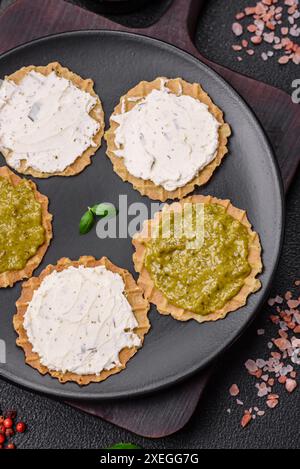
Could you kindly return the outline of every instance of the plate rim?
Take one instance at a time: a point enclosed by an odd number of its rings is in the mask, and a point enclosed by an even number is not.
[[[200,65],[209,74],[219,81],[242,105],[248,117],[252,122],[258,132],[264,140],[264,144],[272,161],[278,185],[280,202],[280,230],[277,249],[277,255],[273,262],[272,271],[266,284],[264,293],[247,322],[243,325],[232,339],[225,346],[221,346],[200,365],[189,368],[186,372],[182,373],[175,378],[169,377],[166,380],[160,379],[161,382],[157,385],[151,383],[136,390],[115,392],[106,392],[98,394],[94,392],[87,392],[83,394],[80,387],[75,391],[65,391],[65,389],[53,389],[43,384],[30,383],[29,379],[20,378],[10,371],[5,369],[0,363],[0,377],[24,388],[35,392],[71,400],[84,401],[93,401],[114,400],[149,395],[175,385],[189,378],[198,372],[200,372],[213,363],[219,357],[222,352],[226,352],[241,336],[254,320],[258,314],[269,293],[272,281],[275,275],[278,265],[283,245],[285,229],[285,198],[282,177],[277,159],[268,137],[262,125],[249,105],[239,93],[218,73],[201,60],[179,47],[162,40],[154,38],[138,33],[100,29],[93,29],[73,30],[49,34],[26,42],[15,47],[11,48],[0,55],[0,62],[9,55],[36,44],[57,38],[84,35],[103,34],[109,36],[129,37],[135,40],[139,40],[151,43],[156,43],[158,47],[162,47],[168,51],[173,48],[174,53],[179,53],[183,57],[193,61],[197,67]]]

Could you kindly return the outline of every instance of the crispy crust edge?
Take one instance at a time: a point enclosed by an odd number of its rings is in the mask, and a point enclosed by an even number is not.
[[[59,63],[57,62],[53,62],[45,66],[35,66],[33,65],[22,68],[5,78],[13,81],[18,84],[29,72],[33,70],[46,76],[50,74],[53,70],[58,75],[71,81],[75,86],[97,98],[97,103],[94,108],[90,111],[89,115],[100,124],[100,129],[93,138],[93,140],[96,145],[95,147],[91,146],[84,151],[82,155],[78,157],[72,164],[66,167],[64,171],[53,173],[47,173],[36,170],[30,167],[26,167],[25,161],[22,161],[20,167],[15,170],[22,174],[29,175],[39,178],[46,178],[54,176],[73,176],[83,171],[87,166],[91,164],[91,157],[94,155],[101,145],[101,141],[104,134],[105,123],[104,122],[104,113],[100,99],[94,90],[94,83],[92,79],[84,79]],[[8,151],[2,151],[8,165],[10,152]]]
[[[22,348],[25,354],[25,362],[29,365],[37,370],[43,375],[48,374],[57,379],[62,383],[70,381],[75,382],[80,386],[87,385],[92,382],[100,382],[117,373],[123,370],[131,357],[138,351],[138,347],[124,348],[119,355],[121,365],[117,366],[110,370],[104,370],[98,375],[94,374],[88,375],[79,375],[70,372],[64,373],[51,370],[41,364],[38,354],[32,351],[32,346],[28,339],[26,331],[24,328],[24,318],[28,305],[32,298],[34,291],[39,288],[44,278],[55,270],[61,271],[71,266],[77,267],[80,265],[87,267],[93,267],[103,265],[109,270],[120,275],[124,281],[126,297],[131,306],[138,323],[138,327],[135,331],[140,338],[143,345],[144,337],[151,327],[148,319],[149,303],[143,296],[141,288],[139,288],[131,274],[126,270],[116,266],[105,257],[98,260],[91,256],[81,256],[78,261],[73,261],[67,258],[61,258],[56,265],[48,265],[38,277],[34,277],[23,284],[21,295],[16,303],[17,311],[13,318],[14,328],[18,335],[16,342],[18,346]]]
[[[126,95],[122,96],[119,103],[114,110],[113,115],[118,115],[124,110],[129,111],[136,105],[138,101],[131,101],[131,98],[136,97],[145,98],[153,89],[160,89],[162,81],[169,88],[172,93],[177,94],[182,90],[182,94],[190,96],[200,101],[208,106],[209,110],[221,125],[219,129],[219,144],[215,159],[200,171],[196,177],[184,186],[172,191],[167,191],[161,186],[157,186],[150,180],[146,181],[140,178],[137,178],[129,173],[124,163],[124,158],[117,157],[114,153],[116,149],[115,140],[115,134],[118,124],[110,118],[110,128],[106,131],[105,136],[107,143],[107,155],[112,162],[114,171],[120,176],[122,180],[130,182],[136,190],[154,200],[159,200],[163,202],[169,199],[181,199],[193,191],[196,186],[201,186],[207,183],[228,152],[227,145],[228,138],[231,134],[230,126],[224,122],[223,113],[213,102],[207,93],[202,89],[201,85],[196,83],[192,84],[180,78],[170,79],[163,77],[159,77],[150,82],[143,81],[128,91]]]
[[[48,207],[49,201],[47,197],[39,192],[35,183],[29,180],[27,180],[33,191],[36,200],[40,203],[42,210],[42,223],[45,230],[45,241],[38,249],[35,255],[30,258],[23,269],[15,271],[9,271],[0,273],[0,288],[4,288],[13,286],[13,284],[25,278],[29,278],[41,262],[48,248],[53,235],[52,230],[52,216],[48,211]],[[0,167],[0,176],[4,177],[10,181],[15,187],[25,178],[22,178],[13,173],[10,169],[5,166]]]
[[[261,257],[261,246],[258,234],[253,231],[245,211],[234,207],[229,200],[223,200],[210,196],[194,195],[183,200],[164,206],[163,211],[168,210],[176,211],[181,210],[185,202],[194,203],[206,203],[222,205],[231,216],[242,223],[247,228],[249,235],[249,253],[248,260],[251,267],[251,271],[238,294],[225,304],[223,308],[213,313],[203,316],[170,304],[160,291],[155,287],[154,283],[144,265],[144,260],[146,252],[145,242],[150,239],[151,228],[159,223],[162,212],[157,212],[154,219],[144,222],[143,229],[135,235],[132,241],[136,251],[133,256],[135,270],[139,273],[138,284],[144,292],[145,297],[152,303],[156,305],[158,312],[163,315],[170,315],[175,319],[182,321],[193,319],[200,323],[210,321],[214,321],[224,318],[228,313],[238,309],[246,304],[248,296],[261,288],[261,282],[255,277],[262,272],[263,267]]]

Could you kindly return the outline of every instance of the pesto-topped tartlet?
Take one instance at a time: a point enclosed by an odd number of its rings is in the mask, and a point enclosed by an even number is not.
[[[17,176],[6,167],[0,167],[0,287],[12,286],[16,282],[24,278],[30,277],[33,271],[40,263],[49,245],[52,235],[52,227],[51,223],[52,217],[48,211],[48,198],[38,192],[36,186],[33,182]]]
[[[200,322],[220,319],[245,304],[249,294],[258,290],[261,285],[256,277],[262,270],[260,241],[258,235],[252,230],[245,211],[236,208],[227,200],[223,200],[197,195],[164,207],[162,211],[157,213],[154,219],[146,221],[142,231],[134,236],[133,243],[136,249],[133,259],[136,271],[140,274],[138,281],[149,301],[155,304],[160,314],[171,314],[175,319],[182,320],[194,319]]]

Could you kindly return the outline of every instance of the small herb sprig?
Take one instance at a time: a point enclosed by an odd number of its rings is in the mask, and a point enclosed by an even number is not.
[[[89,232],[95,224],[96,216],[98,216],[102,218],[107,217],[111,218],[117,215],[117,211],[113,204],[109,203],[100,203],[92,206],[93,207],[88,207],[88,209],[83,215],[80,221],[79,226],[79,230],[80,234],[85,234]]]

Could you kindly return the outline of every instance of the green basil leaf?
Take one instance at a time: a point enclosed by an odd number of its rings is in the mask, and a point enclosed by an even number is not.
[[[90,209],[95,215],[103,217],[109,217],[109,218],[113,217],[117,215],[117,211],[114,205],[110,203],[99,203],[101,204],[97,204],[90,208]]]
[[[91,210],[87,210],[89,211],[85,212],[80,221],[79,228],[80,234],[85,234],[89,232],[93,226],[95,221],[94,219],[94,215]]]
[[[134,444],[128,443],[118,443],[108,448],[109,449],[141,449],[140,447]]]

